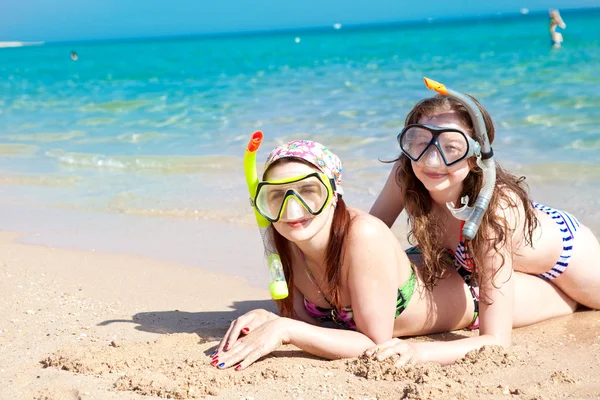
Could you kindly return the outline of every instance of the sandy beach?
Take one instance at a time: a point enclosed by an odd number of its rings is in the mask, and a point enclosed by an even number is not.
[[[506,351],[499,348],[487,348],[473,352],[453,366],[424,365],[406,369],[394,369],[391,363],[360,359],[330,361],[318,359],[291,346],[285,346],[243,372],[217,370],[209,365],[209,357],[231,320],[253,308],[275,309],[266,289],[248,283],[248,277],[219,273],[209,269],[213,261],[206,261],[206,268],[171,263],[140,256],[67,249],[51,246],[24,244],[22,234],[2,232],[0,238],[0,353],[0,399],[144,399],[159,398],[280,399],[433,399],[510,398],[525,399],[600,398],[600,311],[588,311],[513,331],[513,347]],[[461,331],[411,340],[449,340],[476,333]],[[261,264],[254,253],[249,264]]]

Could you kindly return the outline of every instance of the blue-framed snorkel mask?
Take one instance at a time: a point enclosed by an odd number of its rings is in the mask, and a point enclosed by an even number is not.
[[[438,82],[425,78],[423,79],[427,88],[433,90],[442,95],[451,97],[459,101],[467,110],[473,123],[475,134],[481,144],[479,154],[473,153],[476,157],[476,162],[483,172],[483,185],[473,205],[469,206],[469,196],[464,196],[461,200],[462,207],[456,209],[453,201],[445,204],[456,218],[465,221],[462,233],[464,238],[471,241],[475,236],[479,228],[482,219],[489,205],[494,190],[496,179],[496,169],[493,154],[484,120],[480,109],[467,95],[450,89]],[[443,151],[439,152],[444,157]],[[465,155],[462,159],[468,158]],[[423,155],[427,150],[426,148]]]

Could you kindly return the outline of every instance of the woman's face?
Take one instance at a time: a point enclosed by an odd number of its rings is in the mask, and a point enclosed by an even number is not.
[[[437,192],[454,192],[458,189],[462,189],[462,183],[471,170],[467,159],[461,161],[456,164],[449,167],[446,166],[438,150],[435,146],[431,146],[418,162],[411,161],[412,167],[416,176],[423,184],[430,193]],[[467,134],[469,132],[454,112],[446,112],[430,117],[426,117],[420,120],[419,123],[429,125],[459,129]]]
[[[324,228],[331,224],[334,210],[330,202],[320,214],[316,215],[311,214],[292,197],[289,200],[282,213],[279,221],[273,223],[274,228],[284,237],[293,242],[300,242],[312,239],[318,233]],[[265,176],[265,180],[277,180],[291,178],[309,174],[315,172],[320,172],[317,168],[307,165],[301,162],[286,162],[276,164],[269,168]]]

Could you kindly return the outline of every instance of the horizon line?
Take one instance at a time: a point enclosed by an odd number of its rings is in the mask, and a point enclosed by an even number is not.
[[[417,19],[398,21],[372,22],[345,24],[338,22],[327,25],[287,28],[281,28],[257,30],[249,30],[202,33],[178,34],[159,36],[137,36],[118,38],[109,38],[73,40],[45,41],[41,40],[23,41],[13,40],[0,42],[27,43],[34,43],[38,45],[97,44],[120,42],[133,42],[156,41],[207,39],[216,39],[234,37],[267,36],[288,33],[311,33],[342,30],[351,31],[407,26],[426,23],[427,24],[446,23],[458,21],[473,21],[498,20],[516,18],[524,18],[546,14],[547,10],[529,11],[525,13],[520,11],[514,12],[499,12],[495,13],[452,17],[440,17],[436,18],[428,17]],[[564,8],[559,11],[564,14],[583,12],[591,10],[600,12],[600,6],[594,7],[570,8]],[[332,28],[339,23],[341,28]]]

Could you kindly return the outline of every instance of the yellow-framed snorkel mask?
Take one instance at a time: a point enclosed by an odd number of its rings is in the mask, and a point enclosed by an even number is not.
[[[282,144],[271,151],[266,160],[264,171],[272,164],[281,158],[293,158],[300,159],[312,165],[319,171],[283,180],[274,180],[259,182],[256,166],[256,153],[260,146],[264,137],[262,132],[257,131],[251,137],[244,154],[244,171],[252,206],[263,243],[268,265],[270,280],[269,289],[273,299],[278,300],[286,298],[289,294],[286,278],[281,261],[274,244],[272,223],[281,220],[297,221],[308,213],[317,216],[344,194],[341,183],[342,167],[340,159],[323,145],[309,140],[296,140]]]
[[[258,183],[256,193],[253,202],[256,211],[271,223],[281,221],[296,221],[306,217],[306,212],[313,216],[320,215],[334,199],[335,181],[319,171],[303,175],[284,179],[263,181]]]

